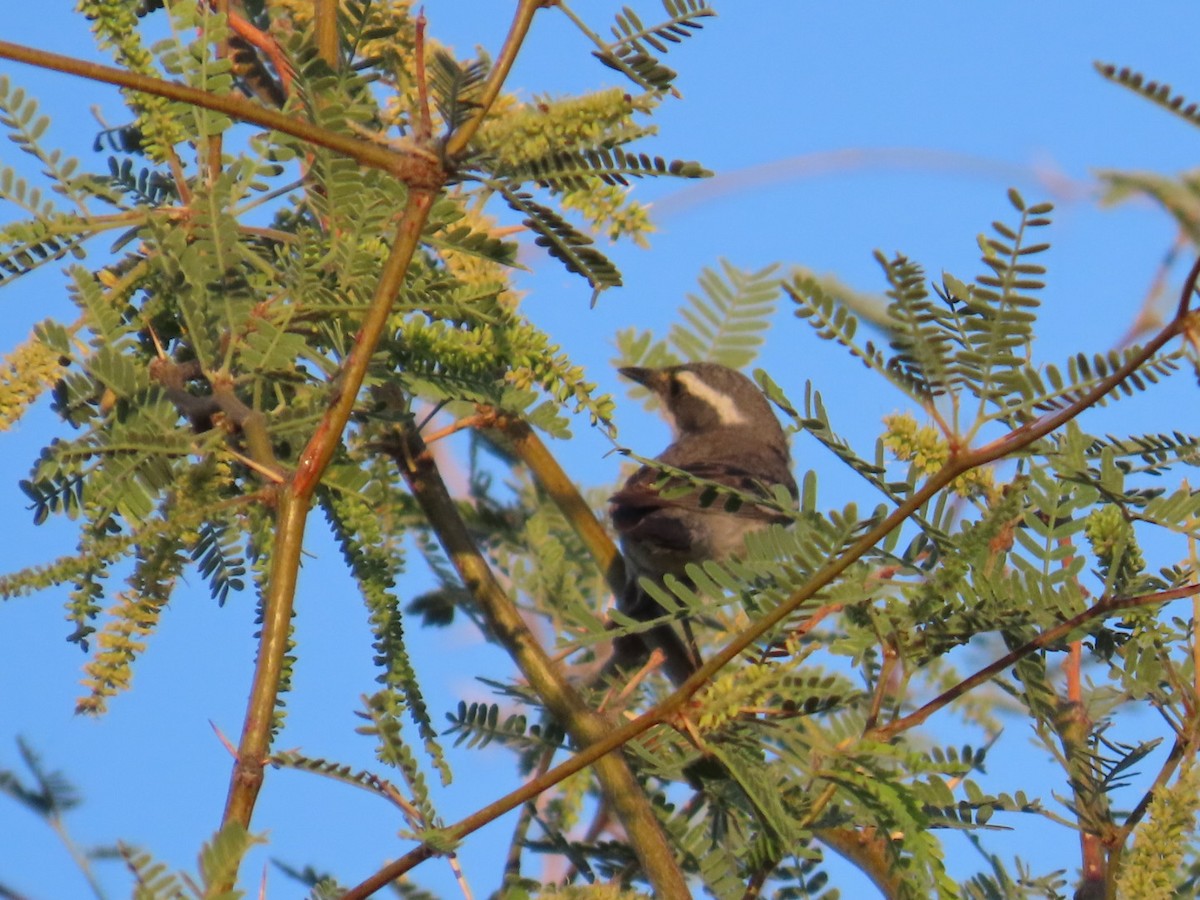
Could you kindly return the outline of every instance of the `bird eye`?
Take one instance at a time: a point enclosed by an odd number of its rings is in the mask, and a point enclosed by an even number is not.
[[[678,398],[684,391],[684,387],[679,378],[672,376],[669,383],[669,393],[672,398]]]

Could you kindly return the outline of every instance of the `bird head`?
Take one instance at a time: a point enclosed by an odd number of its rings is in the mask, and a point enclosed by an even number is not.
[[[645,387],[657,396],[676,436],[697,435],[728,428],[746,428],[759,433],[759,439],[769,443],[785,441],[783,432],[765,396],[751,380],[736,370],[712,362],[694,362],[661,368],[628,367],[619,369],[619,373]]]

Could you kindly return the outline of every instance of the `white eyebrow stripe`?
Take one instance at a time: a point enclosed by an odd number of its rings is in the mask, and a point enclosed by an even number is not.
[[[726,426],[748,424],[743,412],[737,407],[731,397],[714,389],[692,372],[680,371],[675,376],[678,380],[690,394],[704,401],[715,410],[721,425]]]

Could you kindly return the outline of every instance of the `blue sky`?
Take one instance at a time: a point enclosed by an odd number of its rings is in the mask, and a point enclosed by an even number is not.
[[[966,279],[980,271],[975,236],[997,218],[1011,220],[1005,189],[1057,204],[1039,349],[1049,361],[1109,348],[1130,322],[1176,230],[1165,214],[1145,202],[1106,208],[1097,204],[1094,173],[1110,167],[1173,173],[1196,164],[1200,131],[1101,79],[1091,68],[1095,59],[1131,66],[1200,98],[1195,52],[1200,10],[1193,4],[1056,4],[727,2],[699,36],[670,54],[684,99],[665,104],[652,154],[697,159],[718,175],[705,183],[653,182],[635,187],[662,212],[651,249],[610,248],[627,283],[588,309],[589,289],[550,260],[531,255],[525,308],[604,388],[618,391],[611,334],[630,323],[663,331],[701,270],[723,258],[750,270],[776,262],[832,273],[865,292],[883,289],[872,251],[905,252],[935,275],[946,269]],[[137,671],[134,689],[98,721],[72,715],[83,656],[65,640],[61,590],[0,605],[0,767],[17,767],[15,735],[22,735],[79,786],[85,804],[67,821],[81,844],[130,840],[172,865],[193,870],[195,852],[219,822],[231,762],[210,727],[237,736],[252,663],[253,600],[243,595],[216,609],[198,576],[178,594]],[[363,766],[373,766],[370,742],[353,734],[358,695],[371,690],[370,638],[362,608],[317,517],[313,520],[298,602],[297,637],[303,653],[280,746]],[[329,869],[350,884],[408,847],[393,836],[404,824],[381,801],[315,777],[271,772],[254,824],[269,829],[271,845],[243,870],[253,887],[268,856]],[[861,440],[878,433],[880,416],[905,405],[781,308],[760,363],[796,398],[810,378],[824,394],[840,431]],[[58,426],[44,409],[1,438],[0,507],[8,510],[0,572],[52,558],[74,545],[68,522],[34,527],[16,483]],[[564,94],[619,83],[561,13],[541,12],[508,86],[523,96]],[[18,806],[0,797],[0,882],[36,898],[87,896],[86,887],[51,834]],[[0,61],[0,72],[36,95],[53,120],[49,139],[88,162],[96,126],[88,107],[98,103],[114,124],[124,121],[113,90]],[[466,629],[422,633],[409,634],[437,716],[461,697],[486,698],[475,672],[504,673],[504,661]],[[496,52],[512,6],[493,0],[432,0],[425,5],[430,34],[464,52],[477,45]],[[5,39],[94,58],[85,24],[64,0],[7,8]],[[1166,387],[1083,425],[1103,431],[1105,420],[1142,430],[1196,430],[1179,412],[1197,408],[1187,374]],[[452,821],[499,795],[512,777],[509,757],[493,748],[470,756],[459,782],[438,796],[442,816]],[[49,271],[0,293],[5,347],[23,338],[34,321],[67,311],[59,276]],[[578,424],[579,439],[557,449],[582,484],[610,484],[618,471],[607,441]],[[510,825],[499,822],[468,841],[461,862],[478,896],[494,887]],[[992,763],[990,789],[1011,790],[1029,769],[1047,765],[1016,725]],[[653,455],[666,432],[638,403],[623,403],[617,418],[623,441]],[[1077,841],[1068,831],[1046,827],[1036,831],[1038,866],[1075,865]],[[444,864],[431,861],[416,880],[454,897]],[[578,2],[578,11],[603,31],[616,5]],[[827,505],[841,505],[857,487],[830,478],[822,484]],[[798,441],[798,467],[834,471],[811,445]],[[98,869],[114,897],[128,884],[118,864]],[[272,871],[270,896],[299,896],[300,890]],[[26,165],[13,144],[3,141],[0,164]],[[417,571],[400,592],[415,595],[428,581]],[[646,21],[655,18],[657,2],[633,4]]]

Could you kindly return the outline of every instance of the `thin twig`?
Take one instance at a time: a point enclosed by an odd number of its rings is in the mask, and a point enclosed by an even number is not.
[[[1192,646],[1193,676],[1193,683],[1192,710],[1195,711],[1200,705],[1200,596],[1193,597],[1193,612],[1191,638]],[[1187,543],[1190,566],[1190,580],[1194,583],[1200,583],[1200,554],[1197,549],[1196,530],[1197,523],[1194,519],[1188,531]]]
[[[1171,779],[1184,761],[1195,756],[1200,742],[1200,636],[1196,633],[1200,626],[1200,590],[1193,595],[1192,645],[1193,671],[1192,697],[1184,699],[1187,719],[1177,729],[1176,737],[1171,750],[1150,787],[1142,796],[1113,836],[1112,846],[1123,847],[1132,831],[1145,815],[1153,799],[1166,789]],[[1188,554],[1191,564],[1191,582],[1200,589],[1200,577],[1197,573],[1197,543],[1193,533],[1189,530],[1188,541]],[[1119,868],[1119,860],[1112,868]]]
[[[1181,764],[1187,757],[1195,755],[1197,735],[1193,724],[1191,734],[1178,736],[1151,786],[1139,800],[1122,825],[1117,830],[1111,841],[1114,846],[1123,846],[1135,827],[1145,815],[1153,799],[1164,791]]]
[[[533,821],[536,810],[535,803],[531,801],[522,807],[515,825],[506,856],[502,881],[502,891],[506,889],[521,877],[522,857],[528,831]],[[551,766],[557,747],[546,747],[533,770],[538,774],[544,774]]]
[[[762,895],[762,890],[767,880],[779,864],[779,860],[773,857],[757,867],[748,881],[746,889],[743,895],[743,900],[758,900]]]
[[[456,881],[465,900],[473,900],[473,895],[468,884],[458,859],[457,854],[451,853],[448,857],[448,864],[454,874]]]
[[[553,4],[589,39],[599,48],[599,52],[607,65],[611,65],[635,81],[639,80],[636,72],[624,59],[612,52],[612,46],[588,26],[584,20],[565,3],[560,1]],[[672,97],[679,98],[682,94],[672,85],[669,90]]]
[[[229,12],[228,19],[231,30],[242,40],[265,55],[274,68],[279,80],[279,85],[272,83],[258,87],[270,94],[270,101],[282,107],[290,94],[295,75],[293,66],[284,53],[277,40],[271,35],[262,31],[236,12]],[[269,73],[264,72],[264,77],[269,77]]]
[[[893,671],[900,659],[894,642],[889,639],[883,641],[882,649],[883,658],[877,678],[877,683],[873,693],[871,707],[864,726],[864,733],[868,733],[875,728],[878,722],[884,699],[887,694]]]
[[[663,665],[665,656],[661,648],[654,648],[640,668],[626,680],[619,692],[614,695],[611,689],[599,705],[598,710],[603,711],[611,701],[615,701],[618,707],[624,706],[628,698],[647,677]]]
[[[487,416],[479,413],[461,418],[446,426],[424,436],[425,444],[432,444],[462,430],[480,427],[487,421]]]
[[[826,604],[814,610],[803,619],[799,624],[795,625],[787,635],[773,642],[759,654],[758,660],[760,664],[776,656],[789,655],[794,655],[795,651],[787,648],[795,646],[804,637],[811,633],[820,622],[829,616],[841,612],[844,608],[844,604],[840,602]]]
[[[106,900],[107,894],[99,881],[91,864],[91,857],[81,849],[71,836],[62,817],[56,814],[51,814],[47,818],[48,823],[59,839],[88,884],[97,900]]]
[[[271,467],[258,462],[254,459],[231,448],[225,447],[220,452],[227,454],[241,463],[259,474],[270,483],[278,485],[284,483],[286,478],[277,467]]]
[[[193,195],[187,175],[174,147],[164,147],[167,165],[171,173],[175,188],[181,205],[184,210],[190,211],[193,199]]]

